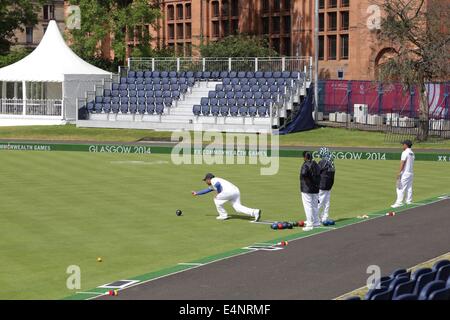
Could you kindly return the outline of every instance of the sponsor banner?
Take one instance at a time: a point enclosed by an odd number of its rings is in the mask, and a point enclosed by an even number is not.
[[[0,142],[0,151],[4,150],[25,151],[72,151],[96,153],[140,154],[170,154],[172,151],[172,146],[150,146],[117,144],[74,144],[32,143],[4,142]],[[212,149],[206,147],[201,149],[188,147],[182,148],[183,152],[188,152],[193,155],[215,155],[257,157],[264,156],[271,157],[270,149],[265,150],[251,149],[238,149],[216,148]],[[360,151],[333,151],[336,160],[360,160],[375,161],[400,160],[401,152]],[[450,162],[450,151],[444,151],[441,153],[415,153],[416,160],[423,161]],[[279,149],[279,157],[296,157],[301,158],[304,150],[296,149]],[[318,158],[318,151],[313,153],[314,157]]]

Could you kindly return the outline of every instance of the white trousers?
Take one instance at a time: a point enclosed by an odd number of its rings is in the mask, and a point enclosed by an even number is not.
[[[318,194],[303,193],[302,191],[302,200],[306,217],[306,221],[305,226],[319,226],[321,225],[319,220],[318,213]]]
[[[319,205],[318,209],[320,218],[321,221],[325,221],[329,218],[330,198],[331,190],[320,190],[319,193]]]
[[[240,201],[240,192],[238,188],[237,190],[223,191],[217,195],[214,199],[215,204],[220,217],[227,218],[228,214],[223,205],[228,201],[230,201],[232,205],[236,212],[241,213],[248,215],[253,216],[258,212],[258,209],[254,209],[243,206]]]
[[[406,195],[406,203],[411,203],[412,201],[413,189],[413,179],[414,175],[410,174],[404,174],[406,173],[402,174],[399,180],[397,180],[397,187],[396,185],[397,191],[397,197],[396,204],[403,204],[403,202],[405,198],[405,193]]]

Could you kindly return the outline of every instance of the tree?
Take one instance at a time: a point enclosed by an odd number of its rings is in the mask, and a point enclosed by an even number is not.
[[[15,42],[14,32],[17,30],[24,31],[24,26],[34,26],[37,22],[37,14],[39,6],[44,2],[41,0],[37,1],[27,0],[0,0],[0,55],[4,55],[8,53],[12,44]]]
[[[2,68],[9,65],[14,63],[24,58],[31,52],[29,49],[24,48],[20,48],[16,50],[11,50],[8,54],[4,55],[0,55],[0,68]]]
[[[148,26],[151,25],[157,27],[156,22],[160,15],[159,7],[155,5],[150,5],[147,0],[104,0],[100,1],[84,0],[71,0],[70,4],[79,6],[81,13],[81,28],[68,31],[72,49],[83,58],[89,61],[100,59],[102,54],[101,49],[102,42],[111,40],[111,47],[114,52],[115,60],[120,63],[123,63],[126,57],[127,39],[136,39],[138,52],[144,55],[150,50],[150,42],[151,38]]]
[[[278,56],[278,53],[270,47],[266,39],[260,37],[243,35],[238,35],[236,36],[228,36],[216,42],[212,42],[205,45],[200,45],[200,52],[203,57],[259,57]]]
[[[389,57],[380,67],[379,78],[383,81],[401,81],[407,90],[416,89],[419,99],[419,125],[417,137],[419,141],[427,140],[429,131],[429,111],[426,82],[450,80],[450,5],[449,1],[433,0],[385,0],[380,4],[385,16],[381,20],[381,28],[378,33],[379,40],[393,48]]]

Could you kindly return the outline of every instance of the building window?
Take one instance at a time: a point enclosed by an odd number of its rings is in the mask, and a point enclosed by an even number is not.
[[[182,4],[178,4],[177,7],[177,19],[183,19],[183,6]]]
[[[275,12],[279,12],[280,10],[280,0],[273,0],[273,11]]]
[[[232,0],[231,11],[231,15],[234,16],[238,16],[239,14],[239,4],[238,0]]]
[[[229,14],[229,5],[228,0],[223,0],[222,3],[222,16],[223,16],[227,17]]]
[[[286,56],[290,56],[291,48],[291,38],[289,37],[287,37],[283,39],[283,48],[284,46],[283,54]]]
[[[232,33],[234,34],[238,34],[239,32],[239,20],[237,19],[233,19],[232,22]]]
[[[263,34],[269,34],[270,30],[269,17],[264,17],[263,16],[262,21]]]
[[[186,19],[191,19],[191,4],[189,3],[188,2],[185,6],[185,13]]]
[[[341,0],[341,7],[349,7],[349,4],[350,0]]]
[[[53,20],[54,18],[54,6],[52,5],[44,5],[43,8],[43,19],[46,20]]]
[[[280,17],[272,17],[272,32],[275,33],[280,33]]]
[[[186,23],[185,26],[185,38],[190,39],[192,37],[191,30],[191,23]]]
[[[324,9],[325,7],[325,0],[319,0],[319,9]]]
[[[319,60],[324,60],[324,36],[319,36],[319,46],[318,50],[319,48],[318,56]]]
[[[223,20],[222,22],[222,26],[223,36],[225,37],[230,35],[230,25],[229,20]]]
[[[171,5],[167,7],[168,16],[168,20],[174,20],[174,7],[175,6]]]
[[[262,0],[262,9],[263,13],[268,13],[270,9],[270,5],[269,0]]]
[[[272,41],[272,46],[275,51],[279,53],[280,53],[280,38],[273,38]]]
[[[349,28],[349,11],[343,11],[345,12],[341,12],[341,30],[348,30]]]
[[[324,31],[325,29],[325,24],[324,13],[320,13],[319,16],[319,31]]]
[[[336,37],[337,36],[328,36],[328,60],[336,60],[337,39]]]
[[[335,12],[330,12],[332,13],[328,13],[328,30],[331,31],[336,31],[337,29],[337,13]]]
[[[177,39],[184,39],[184,35],[183,24],[177,24]]]
[[[28,44],[32,44],[33,42],[33,27],[26,27],[26,43]]]
[[[341,54],[341,59],[348,59],[349,53],[349,36],[347,35],[342,35],[340,41],[341,47],[341,51],[340,56]]]
[[[283,9],[286,10],[290,10],[291,5],[291,1],[289,0],[284,0],[283,5]]]
[[[291,16],[285,16],[283,17],[284,25],[284,33],[290,33],[291,31]]]
[[[175,29],[174,24],[169,24],[168,27],[168,35],[169,39],[173,40],[175,37]]]
[[[337,0],[329,0],[328,4],[328,8],[336,8],[337,6]]]
[[[213,21],[213,29],[212,27],[213,31],[213,37],[219,37],[220,33],[219,35],[219,22],[217,21]]]
[[[218,1],[214,1],[213,3],[212,1],[212,5],[213,13],[212,12],[213,17],[218,17],[219,15],[219,3]]]

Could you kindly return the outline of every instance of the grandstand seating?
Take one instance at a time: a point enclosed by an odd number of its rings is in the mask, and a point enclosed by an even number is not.
[[[434,264],[432,268],[421,268],[412,273],[404,269],[400,269],[393,272],[389,275],[380,279],[376,288],[369,290],[364,297],[365,300],[450,300],[450,260],[440,260]],[[346,299],[349,300],[360,300],[360,297],[353,296]]]

